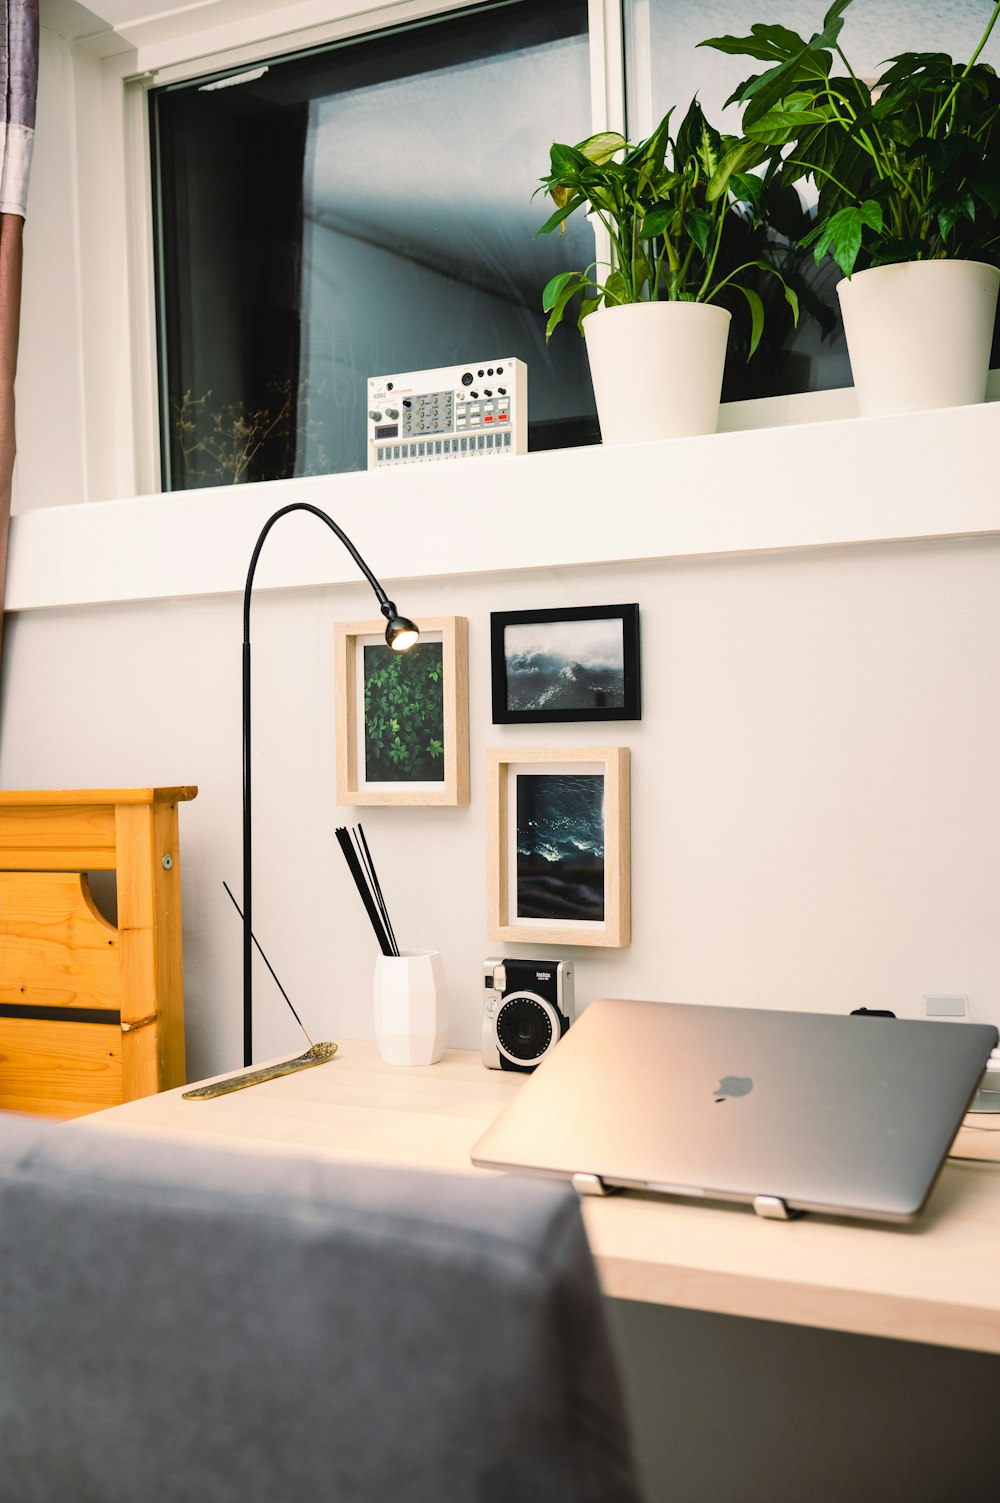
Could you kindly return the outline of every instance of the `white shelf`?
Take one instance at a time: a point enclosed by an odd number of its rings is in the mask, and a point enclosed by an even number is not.
[[[1000,534],[1000,486],[996,482],[1000,403],[876,419],[850,418],[852,391],[739,404],[723,409],[723,432],[707,437],[613,447],[598,446],[493,460],[470,460],[41,509],[12,518],[5,609],[17,610],[241,592],[252,545],[266,518],[280,506],[306,500],[332,514],[384,582],[513,570]],[[269,537],[256,575],[259,588],[280,588],[357,582],[356,566],[333,537],[325,542],[313,518],[290,518]],[[738,426],[768,421],[784,426]],[[995,372],[990,395],[1000,390]]]

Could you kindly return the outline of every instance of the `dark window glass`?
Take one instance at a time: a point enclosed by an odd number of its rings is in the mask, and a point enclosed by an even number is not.
[[[545,344],[540,291],[555,272],[594,260],[593,232],[581,216],[563,236],[533,237],[550,212],[542,198],[532,201],[553,139],[576,141],[590,132],[587,0],[508,0],[230,73],[155,90],[151,100],[154,148],[163,484],[169,489],[360,469],[366,465],[366,378],[514,355],[529,366],[529,447],[543,448],[598,441],[584,342],[570,329]]]

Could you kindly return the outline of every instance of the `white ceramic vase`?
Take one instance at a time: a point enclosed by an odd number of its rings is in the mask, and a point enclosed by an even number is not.
[[[400,956],[380,956],[376,963],[374,979],[374,1013],[375,1035],[383,1062],[394,1065],[430,1065],[440,1060],[444,1051],[447,1028],[447,985],[440,954],[436,951],[403,952]]]
[[[998,269],[981,262],[957,260],[930,260],[894,264],[863,271],[837,285],[860,416],[873,416],[981,403],[985,396],[1000,277]]]
[[[589,315],[583,323],[603,443],[614,444],[712,433],[716,430],[730,320],[729,311],[711,304],[666,301],[603,308]]]

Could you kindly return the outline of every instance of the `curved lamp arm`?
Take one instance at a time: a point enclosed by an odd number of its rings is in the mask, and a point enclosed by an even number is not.
[[[264,524],[252,553],[244,589],[243,626],[242,735],[243,753],[243,982],[244,1004],[244,1065],[252,1064],[252,855],[251,824],[252,786],[251,753],[251,671],[250,608],[252,588],[257,562],[267,535],[278,520],[292,511],[309,511],[330,528],[347,550],[375,592],[381,612],[386,619],[386,642],[396,650],[403,651],[413,646],[420,633],[412,621],[398,614],[396,607],[347,535],[326,513],[309,503],[297,502],[279,509]]]

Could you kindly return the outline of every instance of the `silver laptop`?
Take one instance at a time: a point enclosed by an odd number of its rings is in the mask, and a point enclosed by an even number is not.
[[[907,1221],[921,1212],[999,1037],[997,1029],[986,1025],[603,999],[591,1003],[472,1149],[473,1164],[571,1178],[580,1190],[595,1193],[618,1187],[752,1203],[762,1215],[784,1217],[802,1211]]]

